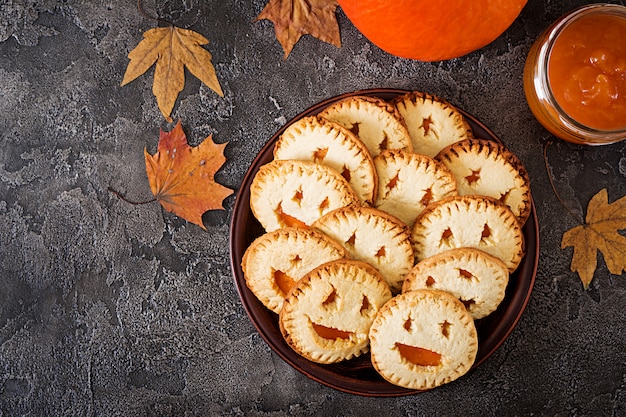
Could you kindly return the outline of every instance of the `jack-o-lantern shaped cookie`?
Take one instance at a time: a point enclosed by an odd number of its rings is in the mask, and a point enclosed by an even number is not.
[[[327,364],[338,362],[358,356],[369,350],[369,328],[381,306],[391,298],[391,292],[385,281],[375,268],[364,262],[353,260],[339,260],[324,264],[304,276],[291,290],[284,302],[279,317],[280,329],[287,343],[300,355],[314,362]]]
[[[513,212],[506,205],[491,197],[474,195],[449,197],[431,204],[418,216],[412,227],[412,236],[416,262],[447,250],[463,247],[472,247],[483,251],[502,260],[510,272],[516,271],[524,255],[524,237],[522,228]]]
[[[370,329],[371,358],[374,368],[388,381],[396,385],[411,389],[425,390],[450,382],[465,374],[474,363],[478,348],[477,332],[472,318],[461,302],[447,292],[435,290],[417,290],[404,293],[393,298],[381,308]]]
[[[452,294],[462,302],[475,320],[483,318],[495,311],[504,298],[509,279],[509,272],[506,265],[499,259],[475,248],[462,247],[445,251],[427,258],[417,263],[405,277],[402,290],[404,292],[421,289],[429,289],[446,291]]]
[[[359,199],[345,178],[335,170],[327,166],[310,161],[290,160],[274,160],[260,167],[250,186],[250,206],[253,214],[267,232],[288,226],[307,227],[314,221],[326,213],[335,209],[353,204],[359,204]]]
[[[501,144],[493,141],[478,139],[467,139],[447,146],[434,158],[446,165],[450,170],[456,179],[459,195],[486,195],[497,199],[508,206],[517,217],[521,225],[525,224],[531,212],[531,196],[529,175],[521,161]]]
[[[275,160],[303,160],[316,162],[331,167],[341,174],[348,182],[359,198],[361,203],[365,205],[371,205],[376,197],[377,183],[377,177],[372,157],[364,143],[353,133],[341,125],[317,116],[304,117],[288,126],[276,142],[273,153]]]
[[[409,228],[397,218],[383,211],[373,208],[353,205],[329,212],[313,223],[311,227],[322,232],[341,244],[347,251],[350,257],[366,262],[375,267],[385,279],[394,293],[400,292],[404,276],[410,271],[414,264],[414,257]]]
[[[314,230],[295,227],[287,227],[266,233],[255,239],[245,252],[241,264],[247,286],[260,301],[269,309],[278,314],[282,306],[284,299],[291,288],[304,275],[324,263],[346,257],[347,253],[343,247],[325,235]]]

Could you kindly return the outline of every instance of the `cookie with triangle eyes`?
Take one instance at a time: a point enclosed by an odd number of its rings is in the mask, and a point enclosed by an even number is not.
[[[415,219],[429,204],[447,197],[457,195],[455,178],[445,165],[425,155],[399,150],[385,150],[374,158],[374,163],[379,180],[379,188],[374,206],[395,216],[409,226],[413,223]]]
[[[397,218],[381,210],[373,208],[354,205],[331,211],[313,223],[311,227],[322,232],[343,246],[351,258],[367,262],[376,268],[385,279],[394,293],[400,292],[404,276],[414,266],[414,257],[409,228]]]
[[[334,169],[341,174],[349,183],[358,196],[362,204],[371,205],[376,195],[377,183],[377,177],[372,158],[366,146],[350,131],[341,125],[329,121],[321,117],[309,116],[300,119],[288,126],[276,142],[273,153],[274,159],[281,160],[291,159],[312,161],[326,165]]]
[[[442,149],[455,142],[473,137],[472,129],[461,112],[454,106],[447,101],[437,96],[417,91],[413,91],[394,98],[391,102],[396,108],[404,120],[410,135],[414,152],[433,157]]]
[[[450,249],[462,247],[470,247],[482,250],[504,262],[510,272],[515,271],[521,261],[524,254],[524,238],[521,226],[513,213],[506,205],[495,199],[487,196],[457,196],[447,198],[431,204],[417,217],[412,227],[411,232],[416,262]]]
[[[320,265],[331,261],[345,258],[347,253],[343,247],[328,237],[314,230],[295,227],[287,227],[265,233],[254,240],[244,253],[241,264],[246,284],[253,294],[269,309],[278,314],[288,292],[295,283],[307,273]]]
[[[459,195],[486,195],[498,199],[509,207],[517,217],[522,226],[527,220],[531,211],[531,198],[529,174],[520,160],[503,145],[497,142],[483,139],[467,139],[450,145],[439,152],[435,159],[446,165],[456,178]]]
[[[325,364],[340,362],[361,355],[369,350],[369,328],[378,311],[392,296],[388,286],[375,268],[364,262],[352,260],[337,260],[320,266],[307,274],[292,288],[284,302],[279,315],[279,326],[284,339],[295,352],[312,361]]]
[[[379,98],[360,96],[354,96],[337,101],[320,112],[319,116],[343,126],[352,131],[366,146],[373,157],[385,149],[396,149],[413,150],[411,138],[402,118],[394,106]]]
[[[380,375],[390,383],[410,389],[427,390],[450,382],[467,373],[474,364],[478,349],[477,332],[472,318],[460,301],[446,291],[428,290],[416,290],[400,294],[393,298],[382,307],[371,325],[369,334],[372,365]]]
[[[402,288],[403,292],[421,289],[429,289],[446,291],[453,295],[463,303],[474,320],[483,318],[495,311],[504,298],[509,279],[509,271],[505,264],[497,258],[477,249],[463,247],[445,251],[427,258],[417,263],[405,277]]]
[[[333,169],[324,165],[308,161],[286,160],[274,160],[262,166],[255,175],[250,187],[250,205],[252,213],[266,231],[271,231],[288,226],[308,227],[317,219],[332,210],[353,204],[359,204],[359,199],[346,180],[337,172]]]

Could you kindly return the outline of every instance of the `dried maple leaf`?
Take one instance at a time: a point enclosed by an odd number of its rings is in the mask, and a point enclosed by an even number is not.
[[[276,37],[284,51],[284,58],[286,59],[302,35],[309,34],[323,41],[339,47],[341,44],[339,28],[335,13],[338,5],[337,0],[270,0],[258,16],[256,21],[266,19],[274,22]]]
[[[183,90],[185,80],[184,67],[187,67],[190,72],[218,94],[224,96],[211,61],[212,56],[207,50],[201,47],[209,42],[205,37],[191,30],[171,26],[151,29],[144,33],[144,38],[128,55],[130,60],[121,85],[125,85],[146,72],[156,61],[153,86],[153,93],[156,97],[159,108],[166,120],[172,121],[170,115],[179,92]]]
[[[165,209],[207,230],[202,221],[202,214],[208,210],[217,209],[223,209],[222,201],[234,192],[214,181],[214,174],[226,160],[223,154],[223,150],[226,144],[219,145],[214,143],[211,136],[207,137],[201,144],[196,147],[189,146],[180,121],[170,133],[161,130],[157,152],[152,156],[144,149],[147,174],[152,192]]]
[[[592,198],[587,208],[586,223],[576,227],[564,233],[561,244],[561,249],[573,245],[574,251],[571,266],[571,270],[578,273],[585,289],[589,286],[594,274],[597,264],[597,249],[602,253],[608,269],[612,274],[619,275],[626,270],[626,237],[620,234],[619,231],[626,229],[626,196],[608,205],[607,189],[603,189]]]

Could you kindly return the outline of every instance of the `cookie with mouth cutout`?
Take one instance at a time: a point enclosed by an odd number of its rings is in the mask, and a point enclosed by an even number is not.
[[[359,197],[361,203],[371,205],[376,195],[377,177],[372,158],[366,146],[354,134],[344,127],[320,117],[311,116],[303,118],[288,126],[276,142],[273,153],[274,159],[280,160],[291,159],[312,161],[326,165],[336,170],[346,179]]]
[[[370,328],[371,360],[375,369],[385,379],[393,384],[411,389],[424,390],[433,388],[452,381],[467,373],[473,364],[478,350],[477,332],[472,318],[460,301],[447,292],[434,290],[417,290],[404,293],[393,298],[381,308]]]
[[[509,207],[522,225],[527,221],[531,211],[531,199],[529,175],[521,161],[501,144],[494,141],[479,139],[468,139],[450,145],[439,152],[435,159],[446,165],[453,174],[456,180],[459,195],[486,195],[498,199]]]
[[[409,226],[413,224],[414,220],[429,204],[447,197],[457,195],[455,178],[445,165],[427,156],[415,153],[398,150],[385,150],[373,159],[379,180],[379,188],[374,206],[395,216]]]
[[[494,312],[504,298],[506,289],[509,279],[509,272],[505,264],[497,258],[477,249],[471,248],[456,248],[429,257],[416,264],[413,268],[405,277],[402,288],[403,292],[421,289],[443,290],[450,293],[462,302],[474,320],[482,318]]]
[[[281,308],[285,297],[293,285],[306,274],[318,266],[327,262],[345,258],[347,253],[343,247],[328,237],[314,230],[294,227],[288,227],[265,233],[254,240],[244,253],[241,264],[247,286],[258,299],[269,309],[278,314]]]
[[[440,150],[455,142],[473,137],[472,129],[460,111],[447,101],[437,96],[417,91],[413,91],[397,97],[391,101],[403,118],[410,135],[414,152],[433,157],[437,155]]]
[[[352,258],[367,262],[376,268],[385,279],[394,293],[400,292],[404,275],[414,266],[414,258],[409,229],[398,219],[378,209],[353,205],[348,207],[338,209],[330,212],[313,223],[311,227],[318,230],[332,238],[344,247]]]
[[[326,364],[334,363],[358,356],[369,350],[369,328],[380,307],[391,298],[391,293],[386,283],[375,268],[364,262],[349,260],[340,260],[324,264],[307,274],[292,288],[284,302],[279,317],[280,330],[289,346],[300,355],[314,362]]]
[[[502,260],[511,273],[516,270],[524,254],[524,239],[522,229],[516,217],[508,207],[494,198],[483,196],[458,196],[447,198],[431,204],[418,216],[412,227],[412,234],[415,256],[417,262],[441,252],[454,248],[465,247],[473,247],[484,251]]]
[[[319,115],[330,121],[338,123],[351,131],[365,144],[372,156],[377,156],[383,149],[402,149],[410,151],[413,149],[410,136],[402,118],[394,106],[379,98],[360,96],[354,96],[336,102],[320,112]]]
[[[253,180],[250,187],[250,201],[251,211],[266,231],[271,231],[288,226],[294,226],[307,227],[320,217],[332,210],[353,204],[359,204],[359,199],[346,180],[332,168],[311,161],[283,160],[275,160],[260,167]]]

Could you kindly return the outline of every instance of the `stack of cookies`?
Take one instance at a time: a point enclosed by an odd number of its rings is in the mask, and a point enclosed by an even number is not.
[[[529,177],[521,162],[501,144],[475,137],[463,114],[443,99],[420,92],[409,92],[388,102],[378,98],[355,96],[335,102],[318,114],[297,120],[286,128],[275,144],[273,161],[261,167],[250,186],[251,211],[267,233],[254,240],[243,257],[242,266],[247,286],[268,309],[278,314],[280,328],[286,342],[295,352],[314,362],[328,364],[351,359],[369,351],[372,365],[386,381],[411,389],[429,389],[451,381],[468,372],[475,360],[479,344],[475,323],[495,311],[504,298],[510,273],[516,270],[524,255],[523,226],[531,212]]]

